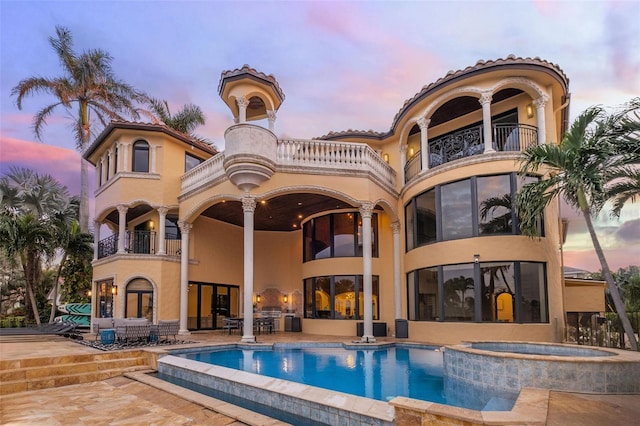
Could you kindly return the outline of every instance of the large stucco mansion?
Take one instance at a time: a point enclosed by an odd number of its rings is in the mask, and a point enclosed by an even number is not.
[[[545,176],[518,176],[520,152],[534,144],[557,143],[567,126],[569,102],[568,79],[559,67],[541,59],[511,57],[484,62],[450,73],[421,89],[400,108],[387,131],[336,131],[315,139],[279,139],[274,132],[277,114],[286,96],[275,78],[247,66],[222,73],[217,91],[234,116],[224,135],[224,152],[160,124],[111,122],[83,156],[96,167],[94,268],[92,296],[93,317],[146,317],[150,320],[179,319],[181,333],[223,328],[227,317],[244,318],[240,340],[255,341],[253,318],[264,316],[280,318],[275,327],[284,332],[301,330],[314,334],[361,337],[366,342],[385,334],[442,344],[475,339],[561,341],[568,312],[602,312],[602,287],[574,285],[568,290],[562,275],[562,225],[557,204],[551,204],[539,221],[540,239],[520,235],[517,211],[512,207],[516,192],[525,183]]]

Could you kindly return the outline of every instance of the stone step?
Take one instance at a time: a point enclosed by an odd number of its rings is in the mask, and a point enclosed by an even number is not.
[[[94,354],[80,354],[56,357],[27,358],[18,360],[0,360],[0,394],[6,394],[30,390],[41,389],[102,380],[122,375],[128,372],[150,369],[150,358],[142,351],[125,351]]]
[[[51,357],[40,357],[16,359],[0,359],[0,371],[32,367],[40,367],[61,364],[74,364],[88,362],[98,362],[106,360],[140,357],[147,357],[146,352],[139,350],[133,350],[129,351],[100,352],[91,354],[76,354]]]
[[[0,387],[0,394],[5,395],[19,392],[51,388],[76,384],[86,383],[104,380],[111,378],[120,376],[126,373],[145,370],[149,370],[149,367],[145,365],[141,365],[124,368],[119,368],[109,369],[92,372],[84,372],[69,374],[41,377],[24,380],[2,381]]]
[[[141,357],[132,357],[128,358],[112,359],[63,364],[56,364],[18,368],[14,369],[0,370],[0,384],[6,381],[27,380],[57,376],[61,376],[82,373],[93,373],[106,370],[121,369],[140,366],[147,365],[146,359]]]

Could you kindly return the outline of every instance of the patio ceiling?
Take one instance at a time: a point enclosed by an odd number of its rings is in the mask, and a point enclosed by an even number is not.
[[[351,205],[343,201],[328,196],[315,194],[288,194],[279,196],[257,203],[254,218],[254,229],[268,231],[294,231],[300,229],[301,222],[309,216],[325,211],[352,207]],[[201,215],[239,226],[243,226],[244,218],[241,201],[226,201],[214,205],[205,210]]]

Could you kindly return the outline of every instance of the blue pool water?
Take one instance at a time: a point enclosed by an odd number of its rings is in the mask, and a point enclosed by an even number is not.
[[[211,350],[200,352],[176,353],[179,357],[314,386],[383,401],[388,401],[399,396],[481,410],[492,397],[488,394],[484,401],[475,401],[470,405],[453,398],[448,402],[444,391],[442,353],[437,350],[396,346],[382,349],[349,350],[338,347],[289,348],[268,350],[264,349],[235,349]],[[502,410],[511,410],[513,401],[508,401],[492,408]]]

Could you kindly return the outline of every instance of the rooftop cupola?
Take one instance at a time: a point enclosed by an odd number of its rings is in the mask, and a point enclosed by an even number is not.
[[[273,75],[267,75],[252,68],[246,64],[241,68],[222,72],[218,90],[219,94],[232,113],[236,124],[268,118],[269,130],[273,131],[276,117],[276,113],[285,98],[284,93]]]
[[[275,165],[277,145],[277,138],[273,132],[276,116],[276,112],[284,100],[284,94],[273,76],[264,74],[244,64],[242,68],[222,73],[218,91],[222,99],[232,112],[235,124],[228,128],[225,133],[225,140],[224,167],[229,180],[240,189],[247,192],[271,178],[275,171]],[[268,129],[247,122],[268,118]]]

